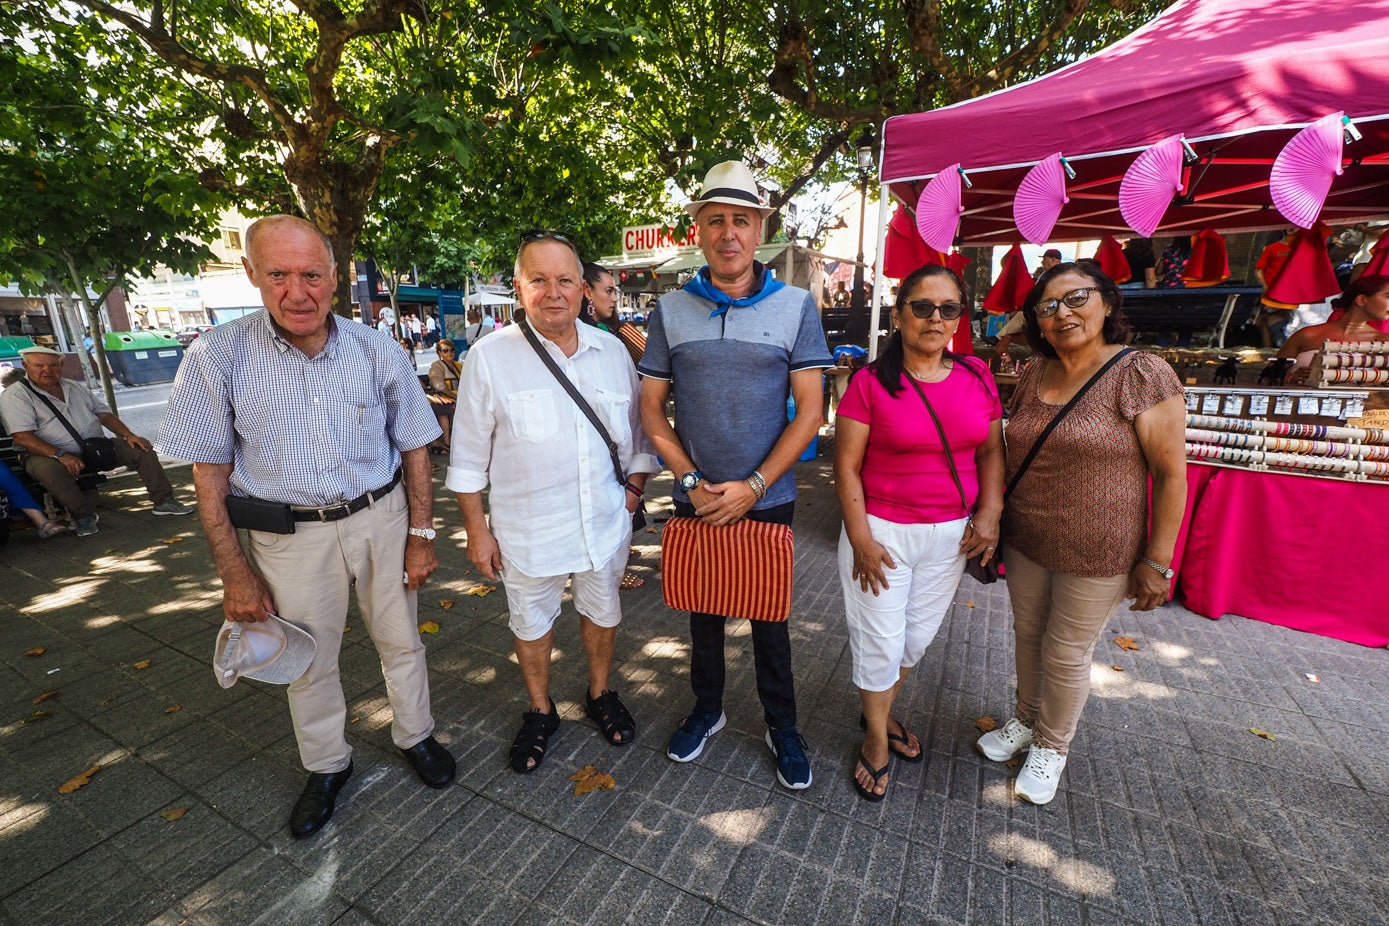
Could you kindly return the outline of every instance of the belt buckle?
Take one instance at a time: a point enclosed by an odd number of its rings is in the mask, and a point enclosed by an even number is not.
[[[342,503],[340,504],[320,509],[320,519],[325,522],[331,522],[344,519],[348,517],[353,513],[348,503]]]

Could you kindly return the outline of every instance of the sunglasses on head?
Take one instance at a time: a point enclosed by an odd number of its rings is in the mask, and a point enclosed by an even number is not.
[[[521,232],[520,239],[521,243],[528,243],[541,240],[555,240],[573,246],[573,241],[568,237],[562,233],[553,230],[543,229],[533,229]]]
[[[960,318],[964,310],[963,304],[959,302],[949,302],[936,304],[928,300],[915,300],[905,304],[916,318],[924,320],[929,318],[938,311],[942,320],[952,320]]]
[[[1035,310],[1037,318],[1045,318],[1053,316],[1058,312],[1062,304],[1073,309],[1082,307],[1088,302],[1091,294],[1098,287],[1088,287],[1071,290],[1058,299],[1054,299],[1038,303]]]

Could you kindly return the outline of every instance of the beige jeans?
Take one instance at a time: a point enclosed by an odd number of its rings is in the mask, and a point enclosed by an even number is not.
[[[1129,576],[1090,578],[1051,572],[1009,547],[1004,550],[1008,586],[1014,617],[1017,682],[1016,718],[1034,726],[1034,743],[1066,753],[1090,690],[1092,653],[1110,618],[1124,599]]]
[[[433,733],[425,653],[417,625],[417,593],[407,589],[403,581],[408,514],[404,487],[399,486],[387,497],[345,519],[334,522],[297,522],[294,535],[249,531],[251,561],[268,586],[280,616],[306,629],[316,639],[316,655],[305,675],[288,687],[288,698],[302,763],[309,772],[336,772],[348,767],[352,751],[345,739],[346,706],[339,673],[339,655],[348,606],[349,587],[354,579],[364,625],[378,652],[393,714],[392,738],[397,747],[409,748]]]

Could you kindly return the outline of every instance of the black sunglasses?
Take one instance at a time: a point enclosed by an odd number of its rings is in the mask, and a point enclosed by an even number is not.
[[[562,233],[553,230],[543,229],[532,229],[521,232],[520,239],[521,243],[528,243],[541,240],[555,240],[564,243],[573,247],[574,243],[571,239]]]
[[[947,302],[938,305],[928,300],[915,300],[906,304],[916,318],[924,320],[930,318],[935,312],[939,311],[940,317],[944,320],[952,320],[960,318],[964,310],[963,304],[959,302]]]

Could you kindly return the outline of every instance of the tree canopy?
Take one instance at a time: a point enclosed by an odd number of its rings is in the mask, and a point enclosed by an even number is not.
[[[160,115],[174,133],[151,136],[184,184],[227,196],[248,211],[295,211],[326,232],[338,254],[381,254],[386,234],[419,251],[410,262],[437,274],[506,271],[520,229],[539,226],[564,229],[588,255],[616,251],[621,225],[681,218],[675,191],[692,192],[709,165],[742,156],[765,180],[778,207],[809,186],[853,175],[846,142],[895,113],[921,110],[1006,86],[1084,54],[1132,30],[1162,7],[1158,0],[1035,0],[1008,4],[978,0],[771,0],[696,0],[530,3],[513,0],[294,0],[290,3],[144,0],[19,0],[9,15],[40,32],[57,11],[86,10],[71,28],[110,37],[111,58],[125,57],[124,90],[148,94],[136,112]],[[68,70],[50,75],[54,97],[71,96],[84,80]],[[342,259],[338,311],[348,311],[351,262]],[[59,45],[75,40],[65,26],[50,32]]]

